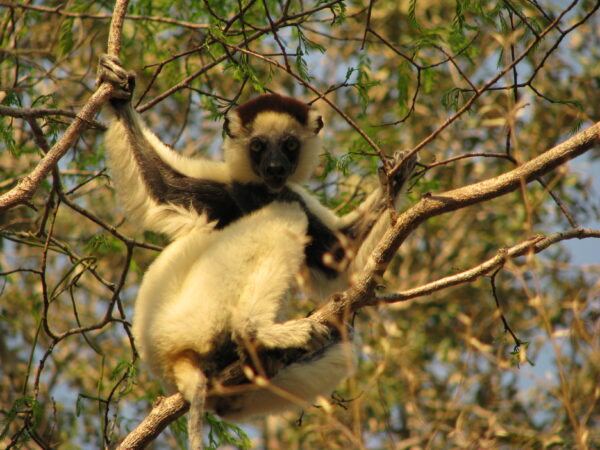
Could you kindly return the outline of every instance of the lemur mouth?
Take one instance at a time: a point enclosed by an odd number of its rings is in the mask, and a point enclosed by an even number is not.
[[[278,192],[282,190],[287,180],[287,177],[271,176],[273,177],[265,177],[264,181],[267,187],[270,192]]]

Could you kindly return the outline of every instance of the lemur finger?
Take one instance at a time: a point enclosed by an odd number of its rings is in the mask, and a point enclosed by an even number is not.
[[[418,161],[418,155],[414,153],[409,159],[405,161],[402,167],[398,168],[395,174],[395,182],[401,185],[405,183],[409,179],[413,172],[415,168]],[[398,165],[405,157],[408,153],[408,151],[397,151],[394,155],[394,167],[395,169]]]
[[[119,59],[113,56],[107,55],[101,55],[99,60],[97,80],[97,84],[104,82],[110,82],[115,88],[113,94],[113,98],[124,99],[130,99],[135,85],[135,74],[124,69]]]
[[[379,180],[381,186],[386,186],[388,182],[388,179],[385,167],[383,166],[379,167],[378,167],[377,171]]]
[[[98,82],[107,81],[113,83],[122,83],[127,81],[128,72],[122,67],[119,60],[109,55],[101,55],[99,59],[98,68]]]

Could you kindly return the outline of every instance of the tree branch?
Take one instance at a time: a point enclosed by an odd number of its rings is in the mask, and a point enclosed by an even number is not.
[[[19,4],[9,1],[0,1],[0,7],[25,9],[52,14],[56,14],[64,17],[85,19],[100,20],[112,19],[113,15],[74,12],[66,10],[61,6],[55,7],[49,7],[20,3]],[[155,22],[178,26],[191,29],[206,29],[210,28],[210,24],[201,24],[182,21],[167,17],[150,16],[134,14],[124,16],[125,19],[139,21]]]
[[[44,118],[50,116],[64,116],[76,119],[78,114],[69,110],[45,108],[25,108],[11,107],[0,105],[0,116],[8,116],[28,120],[39,118]],[[90,124],[95,128],[105,131],[107,126],[102,123],[94,120],[89,120]]]
[[[143,449],[148,445],[172,422],[176,420],[188,411],[189,405],[179,392],[168,397],[160,397],[154,404],[153,408],[143,421],[131,432],[126,437],[118,446],[116,450],[122,450]]]
[[[78,113],[60,139],[44,156],[32,172],[23,177],[13,189],[0,196],[0,213],[17,205],[27,203],[33,195],[41,182],[72,146],[82,133],[94,123],[94,117],[111,96],[113,87],[107,83],[102,83]],[[121,46],[121,34],[124,17],[129,0],[116,0],[115,7],[109,33],[108,46],[108,53],[117,57]]]
[[[595,230],[583,228],[575,228],[564,232],[557,232],[547,236],[537,235],[513,246],[499,250],[496,255],[480,264],[467,270],[441,278],[417,287],[396,293],[373,297],[372,305],[380,302],[391,303],[405,301],[433,293],[449,287],[473,281],[503,266],[508,259],[526,255],[528,253],[538,253],[558,242],[570,239],[600,238],[600,230]]]

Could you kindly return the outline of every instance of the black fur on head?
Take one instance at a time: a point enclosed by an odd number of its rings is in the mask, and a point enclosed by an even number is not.
[[[300,124],[305,125],[307,124],[310,107],[306,104],[293,98],[276,94],[263,94],[237,107],[235,110],[241,122],[241,125],[245,127],[249,124],[253,122],[257,115],[262,112],[270,111],[288,114],[296,119]]]

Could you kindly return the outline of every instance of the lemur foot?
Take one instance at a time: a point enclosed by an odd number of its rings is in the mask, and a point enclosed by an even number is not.
[[[284,367],[307,358],[311,357],[331,344],[336,338],[330,332],[329,328],[313,320],[305,318],[269,326],[258,330],[248,326],[243,336],[239,335],[234,338],[238,345],[238,350],[242,363],[251,367],[255,372],[264,373],[269,379]]]
[[[244,333],[234,337],[234,340],[241,346],[253,346],[256,351],[279,349],[298,349],[309,353],[317,350],[328,344],[331,338],[329,328],[311,319],[305,318],[304,319],[292,320],[278,324],[273,324],[267,327],[256,328],[251,325],[246,327]]]
[[[112,97],[115,99],[130,101],[135,87],[135,72],[124,69],[119,59],[119,58],[110,55],[104,54],[100,56],[98,66],[96,83],[98,85],[103,82],[111,83],[115,88]]]
[[[412,175],[419,159],[417,154],[414,154],[399,167],[400,163],[409,152],[410,151],[396,151],[392,157],[386,157],[386,164],[382,167],[379,168],[378,173],[380,182],[384,187],[390,180],[393,184],[393,191],[395,195],[401,190]],[[392,173],[392,177],[388,177],[388,173]]]
[[[331,339],[331,330],[326,326],[307,318],[286,322],[283,324],[286,328],[286,332],[290,334],[287,347],[296,347],[306,351],[307,353],[311,353],[320,349],[327,345]]]

